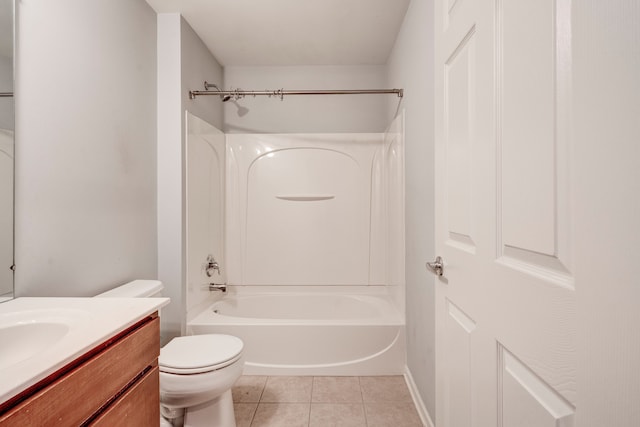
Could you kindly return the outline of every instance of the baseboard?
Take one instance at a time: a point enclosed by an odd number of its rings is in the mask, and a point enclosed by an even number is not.
[[[404,377],[417,410],[422,422],[425,427],[434,427],[434,424],[421,398],[416,385],[414,381],[410,371],[408,367],[405,367]]]

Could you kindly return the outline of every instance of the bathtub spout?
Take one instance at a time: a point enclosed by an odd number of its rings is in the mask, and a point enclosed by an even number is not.
[[[211,291],[217,291],[226,292],[227,288],[226,282],[225,284],[219,284],[211,283],[208,285],[208,289]]]

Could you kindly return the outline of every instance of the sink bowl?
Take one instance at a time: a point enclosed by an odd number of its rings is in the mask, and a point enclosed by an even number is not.
[[[40,323],[20,324],[0,328],[0,342],[11,344],[0,351],[0,366],[6,366],[15,364],[40,353],[58,341],[69,332],[70,328],[66,325],[61,323]]]
[[[40,354],[63,340],[65,336],[69,334],[72,329],[80,324],[90,316],[88,312],[81,310],[71,310],[42,309],[38,310],[30,310],[0,315],[0,342],[8,344],[0,347],[0,368],[4,369]]]

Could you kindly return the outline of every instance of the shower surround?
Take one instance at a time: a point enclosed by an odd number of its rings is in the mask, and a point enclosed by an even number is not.
[[[201,295],[189,306],[187,333],[231,333],[245,341],[246,373],[272,375],[374,375],[403,373],[405,364],[404,309],[404,175],[402,117],[397,117],[386,134],[226,134],[225,249],[223,270],[229,289],[226,294],[205,299],[201,289],[193,286],[187,291]],[[212,176],[216,173],[201,173],[195,175]]]

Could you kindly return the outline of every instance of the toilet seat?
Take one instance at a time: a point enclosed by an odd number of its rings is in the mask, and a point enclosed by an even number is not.
[[[234,336],[219,334],[207,334],[205,335],[198,335],[179,337],[173,339],[161,349],[158,361],[160,372],[184,375],[202,373],[217,370],[232,364],[242,357],[243,343],[240,339]]]

